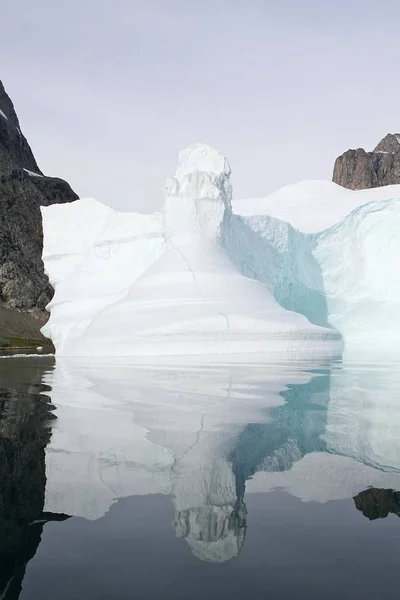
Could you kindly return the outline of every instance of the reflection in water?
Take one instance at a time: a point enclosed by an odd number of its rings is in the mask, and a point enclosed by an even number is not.
[[[247,512],[244,493],[265,492],[281,487],[302,500],[323,502],[341,498],[354,498],[355,507],[370,520],[400,512],[400,472],[399,409],[397,402],[400,380],[398,369],[374,369],[336,364],[219,364],[197,367],[133,367],[128,364],[104,364],[97,362],[60,361],[55,367],[45,359],[0,360],[0,568],[0,597],[17,599],[27,563],[35,553],[46,521],[78,516],[93,520],[101,518],[118,499],[134,495],[165,494],[172,498],[174,534],[187,542],[193,554],[203,561],[222,562],[238,556],[245,541]]]
[[[270,422],[248,424],[242,431],[232,454],[231,459],[240,471],[245,482],[258,472],[280,472],[290,470],[294,464],[307,454],[314,452],[326,452],[326,445],[321,437],[325,430],[327,417],[327,408],[329,400],[330,372],[326,370],[319,372],[306,383],[290,383],[281,395],[286,402],[273,410]]]
[[[203,432],[199,432],[196,443],[177,458],[171,470],[171,495],[174,513],[173,525],[176,536],[184,538],[189,545],[194,555],[200,559],[215,562],[222,562],[238,555],[244,543],[246,520],[246,507],[244,503],[245,482],[238,474],[232,462],[223,455],[218,455],[210,437]]]
[[[279,393],[286,388],[279,376],[256,366],[217,366],[200,369],[136,369],[120,366],[105,369],[99,364],[83,366],[64,362],[51,376],[52,398],[57,407],[58,420],[46,456],[47,477],[46,506],[48,510],[95,518],[102,516],[116,499],[135,494],[170,494],[173,505],[173,525],[176,535],[185,539],[195,555],[204,560],[219,562],[232,558],[239,553],[244,541],[246,509],[244,503],[245,480],[230,458],[241,432],[248,422],[264,422],[270,418],[271,408],[284,402]],[[294,374],[288,369],[283,369],[287,380],[309,381],[311,375],[304,373]]]
[[[50,438],[50,423],[53,418],[51,405],[48,395],[44,394],[49,388],[41,383],[46,367],[42,359],[28,361],[0,360],[0,598],[18,598],[27,563],[34,555],[39,544],[44,523],[54,517],[43,513],[46,480],[45,473],[45,448]]]
[[[46,509],[94,519],[101,517],[118,498],[139,494],[169,494],[173,505],[173,527],[176,535],[186,540],[195,556],[207,561],[222,562],[238,555],[244,543],[246,527],[245,492],[265,492],[279,487],[302,499],[323,502],[334,499],[351,498],[369,487],[400,489],[400,443],[397,435],[400,412],[397,407],[398,372],[363,369],[335,364],[224,364],[199,367],[143,367],[62,361],[46,380],[52,387],[52,401],[57,407],[58,420],[46,453]]]
[[[244,490],[235,489],[234,475],[231,471],[228,475],[230,482],[225,481],[226,486],[224,490],[225,503],[221,502],[217,491],[217,499],[213,498],[213,490],[211,485],[203,506],[182,508],[182,499],[177,496],[178,487],[174,488],[173,496],[174,512],[173,526],[176,536],[184,538],[197,558],[214,562],[222,562],[238,555],[242,548],[245,539],[246,521],[246,507],[243,500]],[[220,481],[214,481],[217,486],[221,485]]]
[[[390,489],[383,489],[371,488],[362,492],[355,497],[354,500],[356,508],[366,517],[370,520],[385,518],[391,513],[400,517],[400,493]]]

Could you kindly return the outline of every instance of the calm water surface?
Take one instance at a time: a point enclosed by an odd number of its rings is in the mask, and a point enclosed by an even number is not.
[[[133,367],[127,364],[55,361],[51,357],[0,358],[0,599],[48,600],[191,599],[398,598],[400,555],[400,372],[399,364],[312,363],[224,364],[195,367]]]

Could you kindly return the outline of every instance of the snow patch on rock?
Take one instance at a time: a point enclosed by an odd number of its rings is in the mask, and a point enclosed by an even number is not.
[[[22,169],[29,175],[33,177],[42,177],[44,176],[38,173],[36,173],[25,168]]]

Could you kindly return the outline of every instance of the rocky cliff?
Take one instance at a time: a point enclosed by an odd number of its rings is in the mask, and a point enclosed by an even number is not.
[[[40,206],[74,201],[78,197],[68,184],[61,179],[44,176],[37,164],[28,142],[22,133],[14,107],[3,86],[0,81],[0,346],[27,346],[44,342],[39,330],[48,318],[45,307],[53,295],[53,291],[45,274],[41,258],[42,248],[42,228]]]
[[[364,149],[348,150],[336,159],[333,174],[333,181],[342,186],[353,190],[377,187],[400,183],[400,134],[389,134],[384,137],[372,152],[366,152]]]

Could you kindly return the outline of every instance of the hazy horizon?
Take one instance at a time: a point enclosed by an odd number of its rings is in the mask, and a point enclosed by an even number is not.
[[[399,53],[397,40],[400,5],[394,0],[384,0],[378,5],[370,0],[339,0],[324,7],[319,0],[282,0],[278,3],[260,0],[193,3],[189,1],[72,0],[62,6],[49,0],[3,0],[2,15],[5,26],[0,43],[3,65],[0,77],[13,101],[24,132],[44,173],[65,178],[80,196],[92,196],[116,208],[148,212],[162,208],[164,179],[173,174],[179,150],[194,142],[205,142],[224,153],[232,166],[235,198],[264,196],[282,186],[304,179],[331,179],[335,158],[350,147],[372,149],[385,134],[400,130],[396,71]]]

